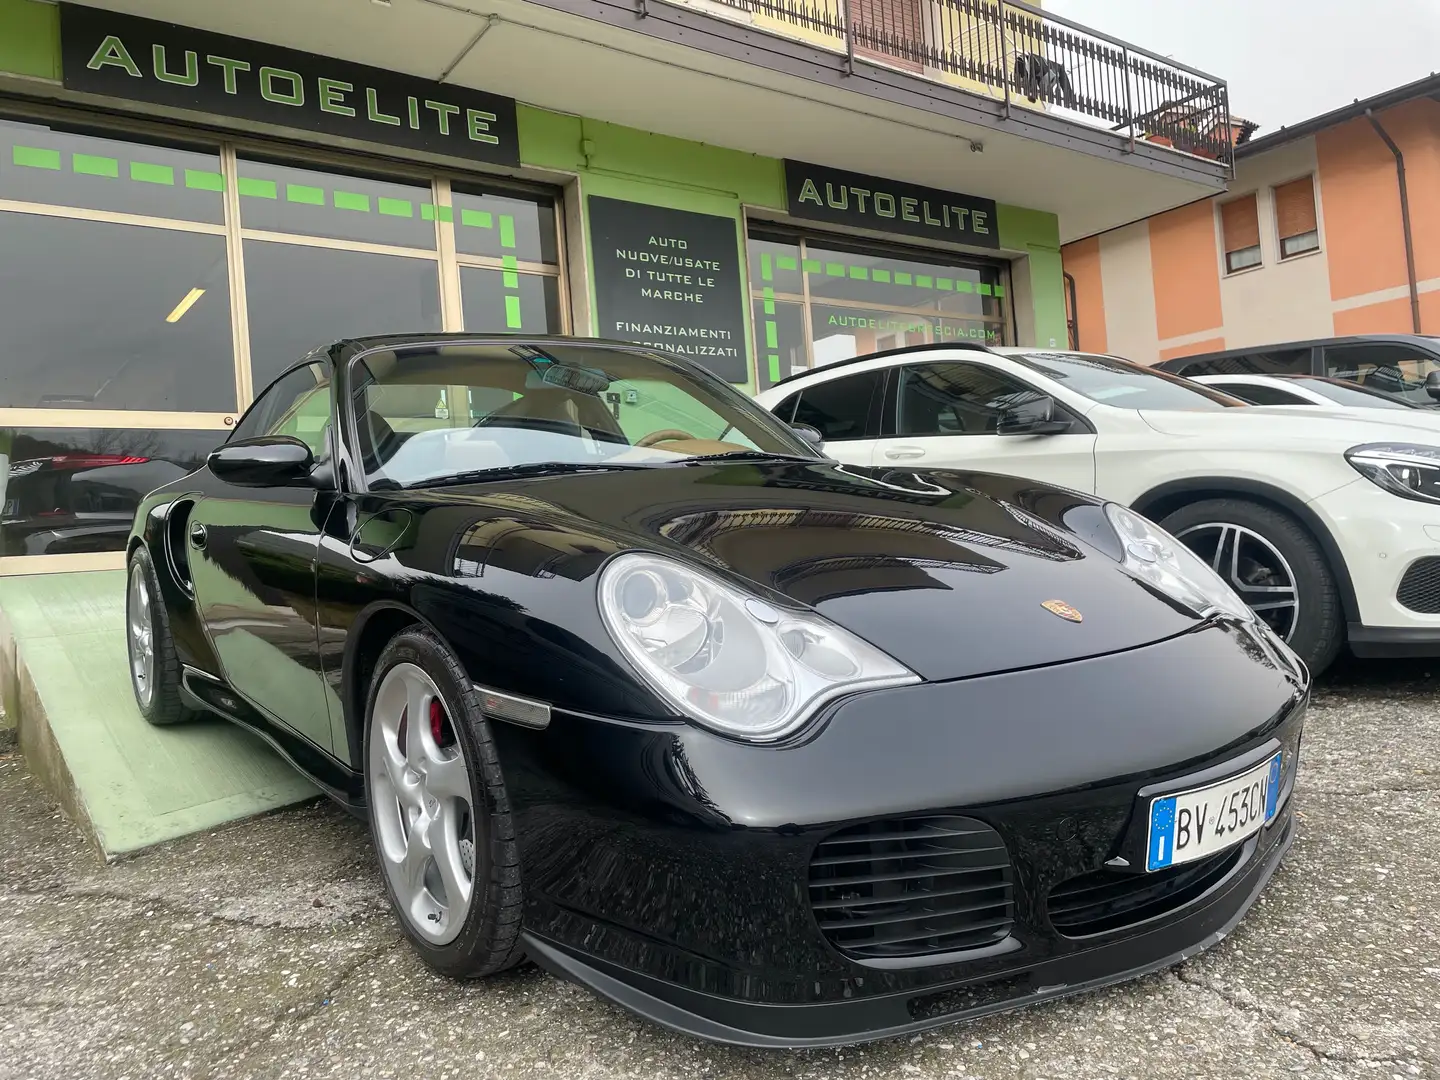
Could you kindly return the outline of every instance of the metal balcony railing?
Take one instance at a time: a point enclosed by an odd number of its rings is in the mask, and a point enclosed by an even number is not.
[[[852,66],[856,60],[882,63],[948,82],[953,76],[1005,100],[1005,107],[1025,106],[1074,115],[1131,137],[1233,165],[1233,136],[1226,83],[1211,75],[1016,0],[811,0],[707,0],[746,13],[753,27],[764,30],[767,19],[783,23],[774,32],[792,28],[800,38],[820,37],[845,52]]]

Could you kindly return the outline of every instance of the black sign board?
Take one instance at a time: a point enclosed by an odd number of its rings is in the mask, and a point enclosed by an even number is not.
[[[688,357],[732,383],[748,382],[747,348],[736,223],[735,219],[592,196],[588,200],[599,331],[601,337],[640,343]]]
[[[64,87],[74,91],[139,101],[505,165],[519,165],[515,100],[276,46],[66,3],[61,7],[61,37]]]
[[[999,248],[995,201],[791,160],[784,161],[789,213],[797,218],[988,248]]]

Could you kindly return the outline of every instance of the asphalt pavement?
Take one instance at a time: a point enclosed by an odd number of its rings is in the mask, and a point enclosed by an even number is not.
[[[363,826],[327,804],[314,804],[180,841],[103,868],[30,777],[19,755],[0,756],[0,1078],[422,1077],[687,1078],[1028,1078],[1161,1078],[1440,1077],[1440,751],[1440,662],[1345,664],[1318,687],[1307,728],[1297,792],[1299,837],[1269,889],[1229,939],[1180,967],[1126,985],[914,1037],[843,1050],[774,1052],[729,1049],[670,1034],[529,966],[489,981],[461,985],[432,976],[409,951],[386,908]]]

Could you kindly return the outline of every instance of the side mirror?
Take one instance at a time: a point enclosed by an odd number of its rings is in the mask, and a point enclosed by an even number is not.
[[[1430,372],[1426,377],[1424,383],[1424,390],[1429,397],[1440,402],[1440,370],[1435,370]]]
[[[208,468],[217,478],[238,486],[253,487],[277,487],[307,485],[311,482],[311,472],[315,463],[312,450],[299,439],[289,436],[263,436],[227,444],[212,452],[207,459]]]
[[[823,450],[824,444],[823,434],[816,427],[803,423],[795,423],[791,425],[793,432],[818,451]]]
[[[1041,395],[1017,405],[1004,415],[997,426],[997,435],[1047,435],[1065,433],[1071,429],[1071,423],[1068,419],[1054,417],[1054,399]]]

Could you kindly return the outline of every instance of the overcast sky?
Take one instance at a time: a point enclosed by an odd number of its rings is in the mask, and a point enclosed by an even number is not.
[[[1213,74],[1229,82],[1232,113],[1258,123],[1261,135],[1425,76],[1440,69],[1440,0],[1212,0],[1044,0],[1043,8]]]

